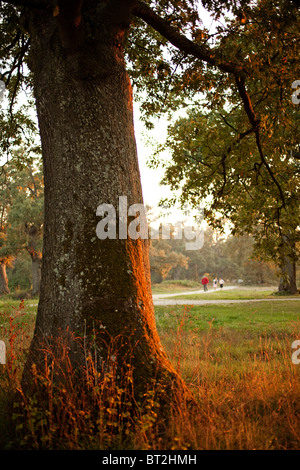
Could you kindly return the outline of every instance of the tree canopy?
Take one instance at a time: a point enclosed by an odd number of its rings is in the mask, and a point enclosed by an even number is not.
[[[236,74],[224,74],[222,70],[213,71],[211,84],[202,90],[202,94],[187,107],[186,115],[169,126],[168,135],[164,149],[170,149],[172,160],[165,163],[165,176],[162,181],[181,193],[177,197],[183,205],[189,203],[193,205],[206,204],[205,219],[220,230],[224,225],[224,218],[230,220],[233,226],[233,233],[251,233],[255,236],[256,250],[263,259],[272,259],[280,265],[284,256],[297,260],[296,245],[299,240],[299,151],[300,133],[299,106],[292,100],[293,84],[298,72],[298,56],[297,45],[299,18],[284,2],[264,2],[259,2],[252,8],[246,8],[222,27],[217,28],[215,41],[224,56],[229,56],[234,63],[240,63],[243,68],[243,76]],[[152,165],[161,165],[160,151],[152,161]],[[282,241],[285,235],[289,240]]]

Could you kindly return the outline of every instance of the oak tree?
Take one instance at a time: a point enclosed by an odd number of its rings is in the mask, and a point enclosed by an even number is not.
[[[67,328],[78,335],[90,337],[101,323],[113,338],[127,337],[120,346],[118,361],[131,359],[136,393],[143,392],[152,380],[184,387],[162,348],[156,329],[150,282],[148,240],[123,238],[99,240],[95,232],[97,222],[96,209],[101,204],[109,204],[117,209],[120,196],[127,196],[128,205],[143,203],[133,124],[132,89],[124,57],[124,47],[129,71],[135,88],[141,92],[142,105],[147,119],[161,108],[171,111],[179,106],[183,99],[189,99],[215,82],[217,69],[240,94],[241,103],[256,134],[259,128],[257,118],[253,113],[247,90],[247,79],[252,80],[255,72],[247,58],[239,56],[221,44],[213,45],[207,31],[203,28],[196,3],[191,0],[154,1],[122,0],[7,0],[0,2],[4,33],[1,40],[2,78],[6,84],[12,103],[3,118],[2,149],[7,152],[24,127],[31,128],[31,121],[15,106],[17,93],[24,84],[33,90],[42,146],[45,192],[45,205],[42,276],[39,305],[34,336],[24,376],[24,384],[29,377],[32,363],[42,363],[44,359],[39,343],[46,340],[48,346]],[[74,364],[84,363],[85,358],[81,350],[70,346],[70,356]],[[278,0],[279,10],[291,8],[292,2]],[[247,4],[243,1],[235,4],[233,13],[238,14]],[[100,363],[105,354],[100,344],[97,351]],[[221,2],[214,2],[220,9],[229,2]]]

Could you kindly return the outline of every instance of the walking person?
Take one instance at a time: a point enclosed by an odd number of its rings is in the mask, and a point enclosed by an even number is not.
[[[222,289],[224,285],[224,280],[222,279],[219,280],[220,288]]]
[[[218,280],[216,277],[213,281],[213,286],[215,290],[217,289],[218,281]]]
[[[209,281],[207,277],[205,275],[202,279],[202,281],[201,281],[204,288],[204,291],[207,291],[208,289],[208,285]]]

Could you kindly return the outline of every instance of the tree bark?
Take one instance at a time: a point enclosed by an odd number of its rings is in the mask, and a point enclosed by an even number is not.
[[[6,272],[6,265],[4,262],[0,262],[0,295],[5,294],[9,294],[10,292],[8,285],[8,280]]]
[[[134,348],[131,359],[134,370],[135,389],[137,393],[143,392],[152,379],[183,384],[165,354],[156,329],[151,291],[148,246],[147,240],[117,239],[100,240],[96,235],[96,226],[100,219],[96,215],[96,208],[104,202],[118,208],[119,196],[127,196],[129,205],[143,202],[133,125],[132,90],[125,67],[122,46],[128,20],[124,15],[116,23],[102,12],[98,2],[87,2],[89,9],[83,11],[75,26],[63,11],[56,18],[44,11],[31,11],[28,24],[31,37],[31,54],[29,63],[34,77],[34,87],[43,153],[45,196],[45,209],[42,276],[36,326],[29,356],[25,369],[23,384],[27,383],[32,363],[44,362],[38,347],[46,338],[48,344],[67,329],[80,336],[92,336],[95,329],[103,328],[113,339],[123,334],[130,339],[125,352],[129,355],[130,347]],[[85,362],[82,351],[75,348],[71,352],[73,363],[79,366]],[[104,356],[103,345],[99,345],[99,363]]]
[[[286,260],[285,264],[281,266],[281,273],[278,290],[281,293],[297,294],[298,292],[296,281],[296,262],[292,260]]]
[[[280,265],[280,278],[278,290],[279,293],[297,294],[298,292],[296,280],[296,250],[295,243],[292,238],[289,234],[284,234],[282,237],[282,242],[280,252],[280,256],[281,260]]]

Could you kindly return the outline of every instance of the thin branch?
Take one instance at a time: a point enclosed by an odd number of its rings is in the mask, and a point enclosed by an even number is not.
[[[219,50],[212,50],[203,45],[198,44],[189,39],[184,35],[180,33],[173,27],[166,20],[162,18],[154,11],[146,5],[138,0],[136,0],[133,10],[133,14],[144,20],[148,24],[151,26],[177,48],[184,52],[209,64],[217,67],[224,72],[236,74],[238,76],[244,72],[243,67],[230,62],[224,62],[217,57]]]
[[[221,188],[217,194],[220,198],[224,192],[225,187],[227,183],[226,165],[225,163],[226,159],[233,147],[241,141],[245,137],[255,132],[254,128],[250,128],[242,133],[240,133],[228,147],[222,155],[219,165],[217,165],[212,169],[212,166],[212,165],[207,164],[202,160],[198,159],[192,155],[188,155],[188,157],[201,164],[213,170],[207,177],[208,180],[215,174],[220,164],[222,165],[223,184]],[[183,192],[185,193],[191,189],[199,180],[199,178],[195,178],[197,179],[191,181],[187,186],[183,188]]]
[[[231,151],[233,147],[239,143],[243,138],[255,132],[255,128],[251,128],[246,131],[242,133],[240,133],[228,147],[226,150],[223,154],[220,163],[221,167],[222,165],[223,183],[221,188],[218,192],[218,197],[220,197],[223,193],[226,186],[227,181],[226,166],[226,160]]]
[[[282,202],[282,207],[285,207],[285,198],[282,189],[275,176],[265,157],[261,146],[259,130],[257,128],[255,132],[256,138],[256,142],[257,146],[261,159],[269,174],[271,178],[275,184],[278,189]]]
[[[272,180],[276,186],[279,192],[282,202],[282,206],[285,207],[285,200],[283,192],[281,187],[264,155],[261,144],[260,137],[260,122],[257,118],[254,111],[252,104],[251,99],[246,89],[245,84],[244,78],[239,76],[235,76],[236,83],[240,96],[242,99],[245,111],[248,117],[249,122],[253,127],[255,131],[256,143],[259,154],[262,162],[266,168]]]
[[[231,128],[237,133],[240,132],[237,129],[228,122],[225,116],[224,116],[220,113],[219,113],[221,117],[225,123],[225,124]]]
[[[12,49],[13,49],[16,44],[18,43],[21,36],[21,32],[22,31],[18,30],[14,39],[13,40],[7,47],[3,49],[3,52],[7,53],[8,52]]]

